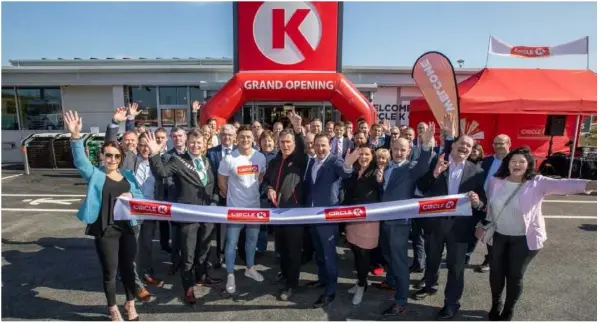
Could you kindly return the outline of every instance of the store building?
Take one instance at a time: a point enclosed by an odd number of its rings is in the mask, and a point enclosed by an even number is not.
[[[21,140],[32,133],[53,132],[64,132],[62,113],[67,110],[77,110],[84,120],[84,131],[104,131],[115,107],[122,106],[129,102],[137,102],[144,110],[139,118],[152,127],[190,126],[190,103],[196,100],[206,102],[233,76],[232,60],[224,58],[120,59],[78,59],[64,59],[10,60],[10,66],[2,66],[2,163],[23,162],[20,146]],[[343,73],[376,107],[378,120],[388,119],[393,124],[407,124],[409,115],[409,100],[421,96],[420,92],[411,77],[411,67],[357,66],[344,66]],[[235,114],[235,120],[246,124],[255,119],[271,124],[280,112],[283,102],[248,102]],[[307,118],[320,118],[325,121],[342,119],[341,115],[327,102],[294,102],[298,112]],[[456,69],[458,83],[479,69]]]

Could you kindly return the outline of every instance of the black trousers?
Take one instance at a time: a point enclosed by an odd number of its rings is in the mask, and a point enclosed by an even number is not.
[[[312,241],[310,225],[304,225],[303,228],[303,237],[302,258],[302,263],[306,263],[312,260],[314,257],[315,252],[313,243]]]
[[[280,257],[280,266],[283,277],[286,279],[286,288],[297,288],[299,281],[300,272],[302,261],[302,255],[304,231],[304,225],[280,225],[275,227],[275,241]]]
[[[351,244],[351,249],[354,254],[354,259],[355,267],[357,272],[358,284],[361,287],[365,287],[367,284],[367,279],[370,267],[370,254],[371,250],[360,248],[359,246]]]
[[[181,270],[182,284],[185,291],[195,285],[195,281],[205,279],[207,275],[208,267],[208,257],[210,250],[210,246],[213,230],[213,223],[180,223],[181,230],[182,254],[182,263]]]
[[[170,222],[171,230],[172,243],[171,262],[176,268],[180,268],[181,264],[182,253],[181,228],[181,224],[178,222]]]
[[[102,236],[95,239],[95,246],[101,265],[103,276],[103,285],[108,307],[116,305],[116,281],[117,269],[120,271],[127,301],[134,300],[136,287],[135,284],[135,269],[134,264],[137,251],[137,241],[134,233],[129,227],[113,225],[108,227]]]
[[[493,302],[496,304],[501,302],[502,293],[507,284],[504,311],[512,312],[522,293],[523,287],[523,276],[530,262],[537,254],[539,250],[529,250],[527,243],[526,236],[511,236],[505,235],[495,232],[493,239],[492,252],[490,260],[490,283]]]
[[[159,223],[160,240],[160,244],[162,249],[169,249],[170,231],[170,225],[169,221],[158,221]]]
[[[445,291],[445,305],[452,306],[458,305],[462,295],[464,287],[464,265],[468,244],[467,242],[458,242],[456,239],[452,229],[453,225],[442,225],[440,228],[426,236],[428,247],[426,261],[425,282],[428,289],[438,289],[438,275],[441,263],[443,251],[446,246],[447,250],[446,262],[448,270],[447,281]]]

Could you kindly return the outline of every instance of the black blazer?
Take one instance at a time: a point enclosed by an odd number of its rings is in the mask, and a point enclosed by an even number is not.
[[[359,174],[359,167],[355,168],[353,173],[350,178],[343,180],[344,194],[344,199],[342,203],[344,205],[352,205],[374,203],[381,201],[381,193],[382,189],[376,178],[377,169],[376,162],[373,162],[363,173],[362,177],[358,178]]]
[[[440,217],[423,219],[423,225],[424,229],[431,233],[439,231],[443,228],[448,226],[452,226],[451,230],[457,242],[468,242],[472,240],[477,223],[485,218],[484,206],[482,210],[474,209],[472,217]],[[459,193],[465,193],[472,191],[478,194],[481,201],[487,206],[487,200],[484,188],[485,177],[481,168],[466,160],[458,192]],[[442,173],[435,179],[433,175],[433,170],[429,170],[427,174],[418,182],[418,187],[423,193],[425,197],[443,196],[448,195],[448,179],[449,169]]]
[[[493,163],[495,159],[495,156],[493,155],[485,157],[482,160],[481,166],[484,172],[484,178],[486,179]]]
[[[150,167],[155,177],[160,179],[172,177],[174,184],[177,188],[177,195],[173,202],[188,204],[201,205],[210,205],[212,202],[218,204],[219,198],[218,192],[215,189],[216,185],[214,176],[210,168],[208,160],[202,156],[204,164],[207,168],[207,185],[202,185],[200,178],[193,165],[192,159],[189,154],[184,154],[180,156],[173,155],[168,162],[164,164],[160,155],[155,155],[150,158]]]

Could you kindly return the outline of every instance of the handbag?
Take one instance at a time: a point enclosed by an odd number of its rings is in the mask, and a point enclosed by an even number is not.
[[[506,206],[510,204],[511,201],[523,186],[524,182],[522,182],[511,194],[503,205],[496,219],[492,219],[488,224],[484,225],[480,222],[478,223],[475,231],[475,235],[477,239],[484,243],[488,245],[493,245],[493,236],[495,232],[497,220],[501,217]]]

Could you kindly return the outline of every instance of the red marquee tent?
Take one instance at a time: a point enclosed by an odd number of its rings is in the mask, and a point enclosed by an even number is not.
[[[560,70],[485,68],[459,84],[458,89],[460,96],[460,111],[467,133],[471,134],[482,144],[486,154],[492,153],[492,140],[497,134],[504,133],[511,137],[513,147],[524,145],[530,146],[534,155],[538,158],[544,157],[548,152],[549,137],[543,135],[547,115],[567,115],[565,136],[554,137],[553,152],[570,150],[564,145],[574,137],[577,115],[597,115],[597,74],[588,70]],[[413,128],[419,121],[433,121],[434,118],[424,98],[417,98],[410,102],[410,123]]]

